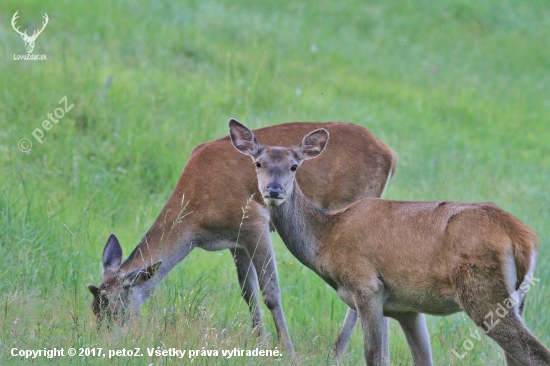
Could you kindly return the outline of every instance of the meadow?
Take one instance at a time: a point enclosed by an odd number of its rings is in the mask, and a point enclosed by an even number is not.
[[[528,327],[545,344],[550,347],[550,90],[550,7],[546,0],[521,0],[289,1],[209,0],[88,2],[76,1],[3,0],[0,7],[0,365],[87,365],[104,364],[105,358],[89,356],[28,359],[11,356],[11,349],[95,348],[120,349],[142,348],[143,358],[116,356],[109,360],[112,365],[191,363],[198,365],[335,365],[328,355],[347,308],[334,291],[291,256],[278,237],[273,233],[285,312],[297,357],[200,357],[182,360],[173,357],[147,356],[146,348],[213,349],[276,349],[274,324],[265,306],[263,312],[271,338],[261,344],[253,337],[248,309],[241,299],[230,252],[207,252],[196,250],[170,273],[145,304],[139,323],[128,329],[97,330],[86,285],[101,281],[101,253],[109,234],[115,232],[128,255],[161,211],[194,145],[226,135],[230,116],[254,128],[290,121],[347,121],[365,126],[400,154],[399,166],[383,197],[404,200],[491,201],[516,216],[540,234],[540,251],[535,277],[539,280],[529,294],[524,318]],[[471,337],[476,325],[462,313],[447,317],[427,317],[435,365],[505,365],[502,351],[491,339]],[[45,12],[50,22],[38,38],[33,53],[48,55],[45,61],[15,61],[13,54],[25,54],[24,43],[9,22],[18,9],[20,29],[39,27]],[[408,365],[413,362],[398,323],[390,322],[391,365]],[[361,330],[357,327],[342,365],[364,364]],[[41,124],[64,97],[72,108],[46,131]],[[23,153],[19,141],[26,137],[33,146]],[[42,127],[42,144],[31,134]]]

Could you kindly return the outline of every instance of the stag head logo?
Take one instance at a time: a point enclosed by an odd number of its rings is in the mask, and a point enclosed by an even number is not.
[[[47,25],[49,19],[46,12],[44,16],[45,21],[43,23],[42,29],[38,30],[34,30],[31,36],[27,35],[27,29],[23,32],[19,31],[19,27],[16,27],[16,20],[18,17],[18,10],[13,16],[11,23],[13,28],[16,32],[20,34],[25,43],[26,50],[28,54],[32,53],[35,43],[37,38]]]

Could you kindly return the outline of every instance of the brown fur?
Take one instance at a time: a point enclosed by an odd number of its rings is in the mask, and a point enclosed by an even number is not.
[[[256,166],[259,188],[268,207],[273,224],[289,250],[303,263],[325,280],[349,306],[358,311],[363,328],[367,365],[381,365],[389,363],[385,349],[385,328],[383,316],[392,317],[400,322],[417,365],[432,365],[428,334],[422,314],[445,315],[464,310],[478,326],[483,326],[488,314],[492,312],[516,291],[534,265],[539,240],[535,233],[515,217],[490,203],[430,202],[410,202],[365,198],[340,210],[330,212],[317,207],[307,198],[294,180],[296,168],[305,160],[315,158],[324,150],[329,137],[326,129],[310,132],[296,147],[285,148],[262,145],[238,121],[230,120],[230,134],[236,149],[251,156]],[[505,350],[509,365],[550,365],[550,351],[525,328],[521,319],[523,304],[517,304],[487,334]]]
[[[272,312],[280,339],[288,349],[292,348],[280,302],[280,296],[275,263],[269,235],[269,218],[257,186],[256,176],[253,166],[244,162],[245,157],[232,147],[230,137],[226,137],[214,141],[203,143],[194,148],[176,186],[163,209],[145,236],[126,260],[122,264],[122,251],[117,249],[118,242],[115,237],[107,243],[104,255],[104,267],[103,282],[99,287],[107,291],[101,297],[97,287],[90,285],[90,290],[94,295],[94,306],[96,314],[101,315],[100,301],[107,316],[114,312],[138,312],[142,302],[148,297],[156,284],[195,247],[211,250],[230,249],[235,260],[243,297],[249,305],[255,327],[263,334],[263,325],[257,301],[259,281],[265,303]],[[365,128],[348,123],[329,122],[325,123],[287,123],[255,130],[255,134],[264,141],[278,145],[289,146],[297,144],[306,132],[316,128],[327,128],[333,135],[333,144],[321,158],[303,165],[297,178],[301,185],[308,188],[308,198],[320,206],[329,209],[338,209],[364,197],[380,196],[391,172],[395,172],[397,159],[395,153]],[[150,270],[158,261],[163,261],[151,281],[145,281],[122,290],[121,284],[131,271]],[[106,264],[118,255],[114,269],[105,271]],[[243,209],[252,195],[252,200],[243,220]],[[346,327],[352,329],[356,322],[350,322]]]

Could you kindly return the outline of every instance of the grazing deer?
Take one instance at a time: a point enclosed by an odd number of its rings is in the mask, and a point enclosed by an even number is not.
[[[26,50],[28,54],[32,53],[35,43],[37,38],[44,29],[48,23],[49,19],[47,14],[45,13],[44,17],[43,17],[45,21],[43,22],[42,29],[38,30],[34,30],[32,35],[30,36],[27,35],[26,30],[23,32],[19,31],[19,26],[16,27],[16,20],[18,17],[18,11],[16,11],[12,18],[11,24],[14,30],[21,36],[25,43]]]
[[[231,139],[237,150],[253,158],[260,192],[267,206],[272,223],[290,252],[334,288],[345,303],[359,313],[363,330],[365,358],[368,366],[389,364],[385,334],[384,316],[396,319],[400,324],[411,350],[415,365],[432,365],[430,342],[423,314],[446,315],[464,310],[479,327],[486,326],[487,334],[505,350],[507,365],[550,365],[550,351],[531,334],[522,321],[526,282],[532,279],[538,245],[537,235],[512,215],[490,203],[426,202],[404,202],[365,198],[340,210],[328,211],[316,206],[304,195],[295,179],[297,170],[305,161],[316,157],[324,151],[329,135],[327,130],[319,129],[310,133],[295,147],[286,148],[261,145],[251,131],[232,118],[229,123]],[[508,311],[497,324],[488,325],[489,317],[505,303]],[[345,164],[354,165],[357,160],[351,159]]]
[[[111,235],[103,251],[103,280],[99,287],[92,285],[87,286],[94,296],[92,307],[99,320],[116,316],[123,320],[133,313],[137,315],[142,304],[150,295],[152,290],[170,270],[195,248],[211,251],[229,249],[234,259],[243,296],[252,315],[253,325],[262,337],[265,333],[257,293],[261,291],[265,304],[271,311],[281,343],[292,353],[292,347],[282,308],[275,259],[270,239],[269,215],[258,192],[254,168],[243,163],[244,157],[232,147],[229,136],[220,139],[198,145],[192,152],[175,188],[158,217],[142,240],[124,262],[122,250],[116,237]],[[329,209],[338,209],[366,196],[380,196],[395,169],[396,157],[394,152],[363,127],[346,123],[288,123],[259,129],[254,132],[268,143],[289,146],[297,144],[303,135],[312,129],[324,127],[336,136],[323,158],[305,164],[297,178],[301,185],[308,188],[308,198],[320,206]],[[349,309],[340,339],[339,348],[343,353],[357,319],[355,311]],[[242,210],[243,206],[247,207],[246,214]]]

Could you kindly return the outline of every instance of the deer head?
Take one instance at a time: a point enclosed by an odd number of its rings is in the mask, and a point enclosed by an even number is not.
[[[103,280],[99,287],[92,285],[88,285],[88,289],[92,294],[94,298],[92,304],[93,311],[100,323],[104,320],[124,322],[128,317],[132,308],[132,288],[143,284],[154,276],[162,261],[159,261],[152,265],[148,266],[144,266],[125,271],[121,269],[123,253],[118,240],[114,234],[111,234],[104,249],[102,265],[103,271]]]
[[[18,17],[18,10],[13,16],[11,23],[14,30],[21,35],[22,39],[24,40],[26,49],[28,54],[32,53],[35,43],[37,38],[47,25],[49,19],[46,13],[44,17],[45,21],[43,23],[42,29],[38,30],[34,30],[32,35],[30,37],[26,33],[27,29],[23,32],[19,31],[19,27],[16,27],[16,20]]]
[[[236,120],[232,118],[229,123],[231,140],[234,146],[243,154],[251,156],[255,164],[258,181],[259,189],[266,204],[270,206],[278,206],[286,201],[292,193],[294,186],[296,171],[301,165],[306,160],[312,159],[322,153],[329,139],[329,134],[327,130],[323,129],[315,130],[304,137],[301,143],[294,147],[288,148],[262,146],[255,138],[253,132]]]

